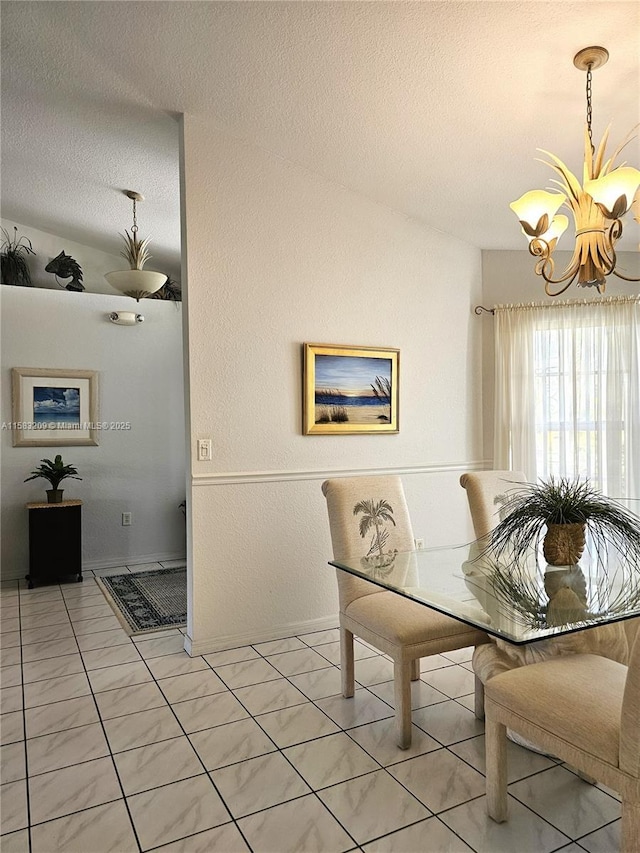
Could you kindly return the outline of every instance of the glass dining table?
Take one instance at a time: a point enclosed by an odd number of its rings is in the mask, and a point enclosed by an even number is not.
[[[532,550],[525,558],[513,563],[493,559],[490,552],[477,542],[463,545],[375,555],[356,560],[332,560],[329,564],[340,570],[367,580],[376,585],[482,630],[492,637],[515,646],[522,646],[626,620],[640,615],[640,566],[620,557],[613,549],[599,557],[589,543],[578,564],[574,566],[556,567],[547,565],[541,553]]]

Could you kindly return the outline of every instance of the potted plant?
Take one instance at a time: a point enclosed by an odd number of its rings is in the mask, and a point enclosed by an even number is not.
[[[2,283],[10,285],[25,286],[32,286],[30,273],[26,259],[28,255],[35,255],[31,242],[27,237],[17,237],[17,227],[14,225],[14,234],[12,239],[6,229],[2,228],[3,241],[0,250],[0,271]]]
[[[585,546],[585,530],[589,531],[599,558],[604,558],[607,545],[612,545],[627,563],[639,564],[640,560],[640,519],[618,502],[603,495],[591,486],[588,480],[564,478],[552,478],[537,484],[525,484],[508,498],[503,508],[504,518],[490,534],[490,548],[497,558],[506,554],[517,562],[531,548],[537,550],[542,540],[544,557],[551,566],[572,566],[578,562]]]
[[[56,455],[54,461],[47,459],[42,459],[40,466],[31,472],[31,476],[23,480],[25,482],[42,477],[50,482],[51,488],[46,491],[48,503],[59,503],[63,500],[62,496],[64,490],[58,488],[61,481],[67,478],[71,478],[81,480],[76,469],[73,465],[64,465],[61,455]]]

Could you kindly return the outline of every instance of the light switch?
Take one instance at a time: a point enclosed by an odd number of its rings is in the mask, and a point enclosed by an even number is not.
[[[212,457],[212,443],[211,439],[198,439],[197,443],[197,447],[198,461],[211,461]]]

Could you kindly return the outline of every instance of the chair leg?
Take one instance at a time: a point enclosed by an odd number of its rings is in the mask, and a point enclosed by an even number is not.
[[[411,661],[411,681],[418,681],[420,678],[420,671],[421,673],[420,664],[420,659],[418,658]]]
[[[622,805],[621,847],[621,853],[637,853],[640,849],[640,802],[636,801],[623,800]]]
[[[475,675],[475,689],[474,710],[476,719],[483,720],[485,716],[484,707],[484,686],[478,675]]]
[[[402,749],[408,749],[411,744],[411,696],[410,679],[412,668],[412,662],[404,662],[394,661],[394,690],[395,712],[395,728],[397,745]]]
[[[353,633],[347,629],[340,626],[340,633],[341,678],[342,686],[342,695],[346,698],[353,697],[355,688],[354,659],[354,642]]]
[[[507,750],[506,727],[487,717],[485,733],[487,813],[496,822],[504,822],[507,818]]]

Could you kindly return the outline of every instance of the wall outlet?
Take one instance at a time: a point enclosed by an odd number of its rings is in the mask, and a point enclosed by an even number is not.
[[[197,451],[198,461],[211,461],[212,457],[212,443],[211,439],[198,439],[197,444]]]
[[[132,524],[132,513],[130,512],[123,512],[122,515],[122,526],[131,526]]]
[[[420,538],[416,538],[414,541],[416,550],[421,550],[425,548],[425,544],[424,539]]]

